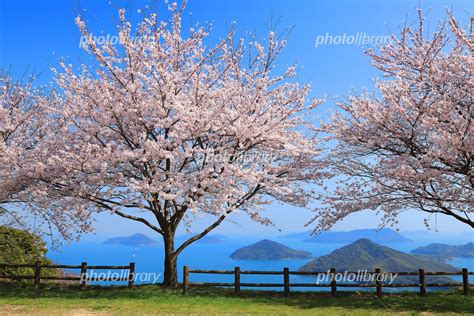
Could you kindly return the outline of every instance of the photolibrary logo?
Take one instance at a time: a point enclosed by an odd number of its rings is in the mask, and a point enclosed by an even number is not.
[[[92,269],[91,268],[90,272],[86,272],[81,274],[80,279],[81,282],[104,281],[121,281],[133,279],[136,282],[152,284],[157,284],[161,277],[162,277],[162,273],[148,272],[139,272],[131,273],[127,270],[120,270],[120,272],[113,272],[109,270],[106,272],[97,272]]]
[[[339,272],[333,273],[328,270],[327,272],[318,274],[317,277],[316,284],[327,283],[325,284],[335,281],[338,283],[371,283],[380,282],[391,285],[397,277],[399,273],[384,273],[382,272],[377,274],[373,272],[369,272],[368,270],[359,270],[355,272]]]
[[[101,46],[105,44],[115,45],[120,44],[124,44],[124,41],[117,35],[105,34],[107,35],[95,35],[91,33],[87,36],[81,36],[79,42],[78,47],[81,48],[88,46],[91,42],[98,46]],[[132,36],[126,40],[138,44],[143,41],[147,40],[144,38],[139,36],[135,37]],[[149,41],[153,41],[152,37],[147,39]]]
[[[81,36],[80,40],[79,41],[79,47],[83,47],[83,46],[88,44],[91,42],[97,45],[103,45],[107,43],[114,45],[121,43],[119,36],[107,34],[108,35],[101,35],[97,36],[92,34],[87,35],[89,36]]]
[[[383,36],[381,35],[369,35],[364,32],[359,32],[354,35],[349,35],[345,33],[341,35],[332,35],[327,32],[325,35],[319,35],[316,37],[315,46],[316,48],[320,46],[329,45],[355,45],[359,46],[364,45],[385,45],[391,42],[392,38],[388,35]]]
[[[211,163],[222,163],[231,162],[241,164],[253,164],[251,163],[260,164],[271,164],[275,162],[277,158],[274,154],[265,152],[248,152],[243,154],[227,153],[201,153],[196,155],[197,161]]]

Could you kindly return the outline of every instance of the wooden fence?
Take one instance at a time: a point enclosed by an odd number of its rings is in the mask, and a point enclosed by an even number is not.
[[[81,265],[50,265],[42,264],[38,261],[33,264],[0,264],[0,267],[19,268],[32,268],[34,273],[33,275],[0,275],[0,279],[14,279],[18,280],[29,279],[33,279],[35,287],[39,287],[41,280],[52,280],[75,281],[79,281],[82,288],[86,287],[88,281],[92,282],[95,281],[128,281],[128,287],[133,289],[134,285],[135,263],[131,261],[128,266],[112,266],[88,265],[87,262],[82,262]],[[127,277],[117,279],[115,278],[106,278],[108,279],[90,277],[86,277],[88,269],[93,270],[113,270],[117,269],[124,270],[129,270]],[[44,269],[80,269],[80,276],[69,276],[65,275],[55,276],[42,276],[40,272]]]
[[[422,269],[417,272],[382,272],[381,269],[377,269],[373,272],[365,272],[376,276],[383,274],[387,274],[401,276],[418,276],[419,283],[405,284],[385,284],[381,282],[369,283],[364,284],[358,283],[337,283],[336,278],[332,277],[330,283],[319,284],[315,282],[313,283],[290,283],[290,275],[313,276],[317,276],[323,274],[327,274],[327,272],[312,272],[290,271],[287,267],[280,271],[251,271],[241,270],[239,266],[232,270],[195,270],[191,269],[187,266],[183,266],[183,294],[187,294],[190,286],[210,286],[233,287],[235,294],[239,294],[241,287],[282,287],[285,294],[288,295],[291,287],[304,287],[308,288],[315,287],[326,287],[331,289],[331,294],[336,295],[338,287],[363,288],[375,288],[378,297],[382,297],[382,290],[384,287],[389,288],[418,287],[420,295],[426,295],[426,287],[463,287],[463,295],[469,295],[469,286],[474,285],[469,283],[469,275],[474,275],[474,272],[470,272],[465,268],[458,272],[428,272]],[[217,282],[189,282],[189,276],[191,273],[198,274],[219,274],[234,275],[234,282],[227,283]],[[241,275],[283,275],[283,283],[249,283],[241,282]],[[463,282],[439,283],[426,283],[426,276],[444,276],[462,275]],[[338,272],[333,267],[329,273],[334,276]],[[359,272],[348,272],[344,271],[340,272],[348,275],[361,273]]]

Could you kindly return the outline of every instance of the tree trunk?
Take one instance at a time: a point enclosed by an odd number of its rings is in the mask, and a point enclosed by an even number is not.
[[[164,279],[163,286],[174,288],[178,287],[177,266],[177,257],[174,251],[174,232],[165,232],[163,239],[164,239],[165,256],[164,259]]]

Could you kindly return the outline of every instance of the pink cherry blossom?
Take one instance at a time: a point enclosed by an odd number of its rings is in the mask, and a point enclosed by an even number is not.
[[[48,180],[51,176],[48,164],[49,138],[48,134],[52,124],[51,111],[60,99],[53,91],[42,87],[38,88],[33,87],[33,77],[27,80],[17,81],[13,79],[10,73],[2,72],[0,76],[0,213],[2,224],[7,224],[31,230],[37,233],[55,234],[59,233],[61,237],[68,239],[80,232],[89,230],[87,216],[82,216],[75,210],[71,209],[57,208],[50,198],[54,196],[44,187],[43,182]]]
[[[402,30],[399,37],[394,36],[391,43],[381,48],[380,52],[368,51],[375,67],[383,72],[385,79],[377,82],[378,93],[350,97],[348,102],[340,103],[331,123],[325,124],[323,128],[338,145],[330,151],[328,160],[336,184],[334,190],[328,190],[320,197],[324,205],[318,210],[314,221],[318,221],[317,229],[325,229],[351,214],[365,210],[372,210],[383,213],[383,224],[396,225],[398,215],[405,210],[419,210],[427,213],[428,218],[431,214],[444,214],[473,227],[474,193],[474,117],[473,98],[474,84],[473,41],[452,17],[440,24],[438,30],[430,36],[425,36],[424,20],[419,10],[419,23],[416,28],[406,27]]]
[[[169,7],[172,15],[169,22],[159,22],[154,14],[146,16],[135,28],[129,23],[124,10],[119,11],[120,25],[117,30],[121,40],[120,45],[97,45],[90,36],[85,23],[78,17],[76,22],[88,44],[84,47],[96,62],[93,72],[83,64],[78,72],[70,65],[62,64],[62,70],[55,70],[57,83],[64,93],[64,100],[56,117],[60,122],[54,146],[49,155],[50,163],[63,169],[54,173],[66,175],[52,184],[51,188],[60,192],[66,197],[58,201],[68,208],[87,209],[93,207],[97,211],[106,211],[130,220],[140,222],[162,236],[165,244],[165,285],[177,285],[176,259],[185,247],[206,235],[234,212],[245,212],[255,221],[268,225],[272,222],[260,214],[263,207],[276,200],[304,208],[315,195],[307,187],[320,181],[318,140],[311,125],[306,119],[310,110],[321,101],[308,101],[309,85],[301,85],[292,80],[295,74],[294,66],[280,73],[275,70],[275,61],[286,42],[271,32],[267,42],[248,46],[243,38],[236,41],[233,30],[215,45],[208,44],[209,27],[196,26],[190,30],[183,30],[181,22],[184,6],[174,4]],[[174,235],[179,226],[189,227],[194,220],[205,214],[215,216],[215,223],[177,247],[174,243]]]

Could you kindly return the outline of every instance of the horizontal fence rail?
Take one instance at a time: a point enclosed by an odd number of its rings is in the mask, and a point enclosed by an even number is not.
[[[92,265],[88,265],[87,262],[82,262],[81,265],[63,265],[59,264],[57,265],[43,264],[43,266],[39,260],[33,264],[8,264],[0,263],[0,268],[32,268],[34,275],[6,275],[0,274],[0,279],[11,279],[16,280],[33,279],[35,287],[39,287],[41,280],[50,280],[73,281],[79,281],[82,288],[86,288],[88,280],[91,282],[96,281],[128,281],[128,288],[134,288],[135,263],[130,261],[130,264],[125,266],[118,266]],[[105,279],[101,278],[87,277],[87,269],[92,270],[128,270],[128,276],[121,278]],[[65,275],[53,276],[42,276],[41,273],[42,269],[80,269],[80,273],[79,276],[69,276]]]
[[[189,286],[201,286],[234,287],[234,292],[239,295],[241,287],[278,287],[283,288],[284,294],[289,295],[291,287],[323,287],[330,288],[332,295],[336,295],[338,287],[365,288],[375,288],[377,296],[382,297],[382,288],[395,288],[418,287],[421,295],[426,295],[426,287],[463,287],[463,295],[469,295],[469,287],[474,285],[469,283],[469,275],[474,275],[474,272],[470,272],[465,267],[458,272],[437,272],[427,271],[420,269],[416,272],[384,272],[380,269],[376,269],[372,272],[365,271],[364,274],[368,274],[377,276],[382,274],[386,275],[407,276],[418,276],[418,283],[401,284],[397,283],[387,284],[377,280],[375,277],[375,283],[338,283],[333,276],[330,283],[290,283],[290,275],[312,276],[327,275],[328,271],[314,272],[292,271],[285,267],[282,271],[259,271],[241,270],[239,266],[232,270],[205,270],[191,269],[187,266],[183,266],[183,279],[182,286],[183,294],[188,294]],[[190,282],[189,278],[191,273],[198,274],[211,274],[234,275],[234,282]],[[249,283],[241,282],[241,275],[283,275],[283,283]],[[462,282],[436,283],[426,283],[426,276],[453,276],[456,275],[462,276]],[[346,275],[358,275],[360,272],[343,271],[337,272],[335,268],[329,270],[329,274],[334,276],[339,273]]]

